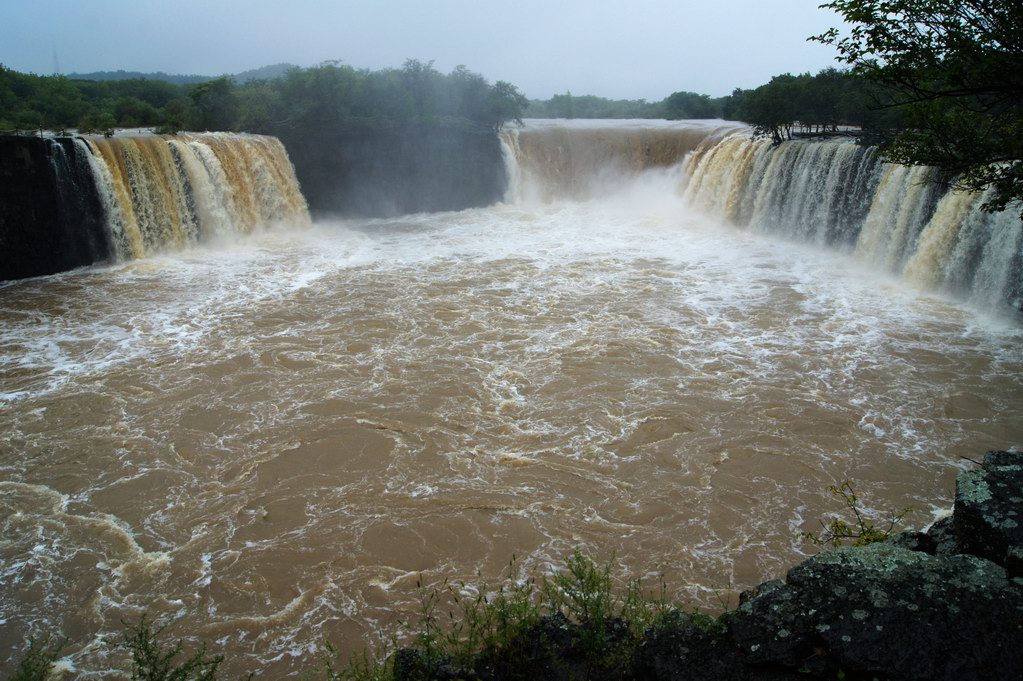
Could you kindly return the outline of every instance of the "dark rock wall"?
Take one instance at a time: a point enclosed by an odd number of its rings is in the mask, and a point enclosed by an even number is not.
[[[980,556],[1005,567],[1010,577],[1023,579],[1023,457],[1009,452],[988,452],[982,468],[959,475],[956,484],[956,494],[952,528],[956,542],[964,552]]]
[[[458,122],[440,122],[420,125],[353,125],[338,129],[326,129],[313,136],[282,131],[277,133],[287,150],[313,217],[341,216],[362,217],[388,217],[408,213],[453,210],[490,205],[502,199],[507,183],[499,138],[492,129]]]
[[[106,230],[106,219],[85,150],[71,138],[44,139],[33,137],[0,136],[0,280],[15,279],[61,272],[108,259],[112,254],[111,242]]]

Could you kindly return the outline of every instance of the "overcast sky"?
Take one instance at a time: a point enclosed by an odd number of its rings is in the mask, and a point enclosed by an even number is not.
[[[804,40],[839,23],[834,14],[816,7],[824,0],[517,0],[506,2],[465,0],[0,0],[0,63],[16,70],[44,74],[54,73],[57,62],[62,73],[106,70],[157,71],[211,75],[238,72],[282,61],[307,66],[335,59],[359,68],[399,67],[408,58],[430,61],[443,73],[462,63],[491,81],[508,80],[533,99],[568,92],[616,98],[659,100],[674,91],[687,90],[718,96],[730,93],[734,87],[753,87],[782,72],[816,71],[833,64],[834,49]]]

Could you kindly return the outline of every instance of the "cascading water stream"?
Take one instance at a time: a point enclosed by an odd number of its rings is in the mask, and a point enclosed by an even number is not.
[[[220,235],[247,233],[260,226],[278,222],[309,223],[309,214],[285,151],[277,139],[261,136],[220,133],[166,137],[86,138],[95,160],[96,176],[119,258],[139,258],[162,248],[176,248]]]
[[[566,199],[586,199],[613,191],[626,180],[650,169],[676,167],[692,152],[716,141],[739,126],[717,120],[680,123],[671,121],[552,121],[532,120],[522,129],[507,129],[501,135],[510,187],[505,200],[547,202]]]
[[[208,133],[171,136],[69,137],[44,139],[4,136],[0,150],[0,280],[17,279],[61,272],[96,263],[142,258],[159,251],[175,250],[220,236],[244,234],[277,223],[309,225],[309,212],[285,149],[276,138],[248,134]]]
[[[926,287],[951,291],[983,307],[1020,310],[1023,305],[1023,222],[1013,210],[992,214],[982,211],[983,195],[950,191],[938,183],[936,170],[926,167],[902,167],[881,162],[874,150],[848,141],[794,141],[775,146],[765,140],[751,141],[747,132],[727,138],[703,155],[687,160],[688,185],[685,193],[691,204],[741,226],[854,252],[856,258]]]

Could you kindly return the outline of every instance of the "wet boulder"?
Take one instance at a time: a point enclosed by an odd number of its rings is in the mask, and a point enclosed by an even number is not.
[[[986,558],[1006,567],[1011,577],[1023,577],[1023,453],[1002,451],[986,453],[982,468],[960,474],[957,479],[952,526],[956,541],[963,552]]]
[[[745,681],[751,678],[748,666],[724,627],[717,621],[705,615],[675,611],[666,616],[664,620],[647,632],[634,657],[633,672],[636,679],[655,681],[681,680],[692,681]]]
[[[862,675],[896,679],[949,680],[1016,678],[1023,664],[1023,591],[998,565],[977,556],[963,555],[940,557],[883,543],[861,548],[843,548],[827,551],[791,569],[784,584],[748,598],[729,618],[729,632],[750,665],[804,670],[820,677],[841,672],[852,677]]]

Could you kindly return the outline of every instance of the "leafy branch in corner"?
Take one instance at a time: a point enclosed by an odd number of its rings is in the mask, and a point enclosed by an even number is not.
[[[837,547],[847,544],[858,547],[883,541],[892,535],[895,528],[912,509],[908,507],[890,515],[879,523],[868,517],[860,507],[860,501],[850,481],[846,481],[838,485],[831,485],[827,487],[828,492],[842,499],[847,511],[852,514],[852,522],[847,522],[841,518],[833,518],[827,522],[821,520],[822,532],[802,532],[803,538],[817,546],[830,546]]]

